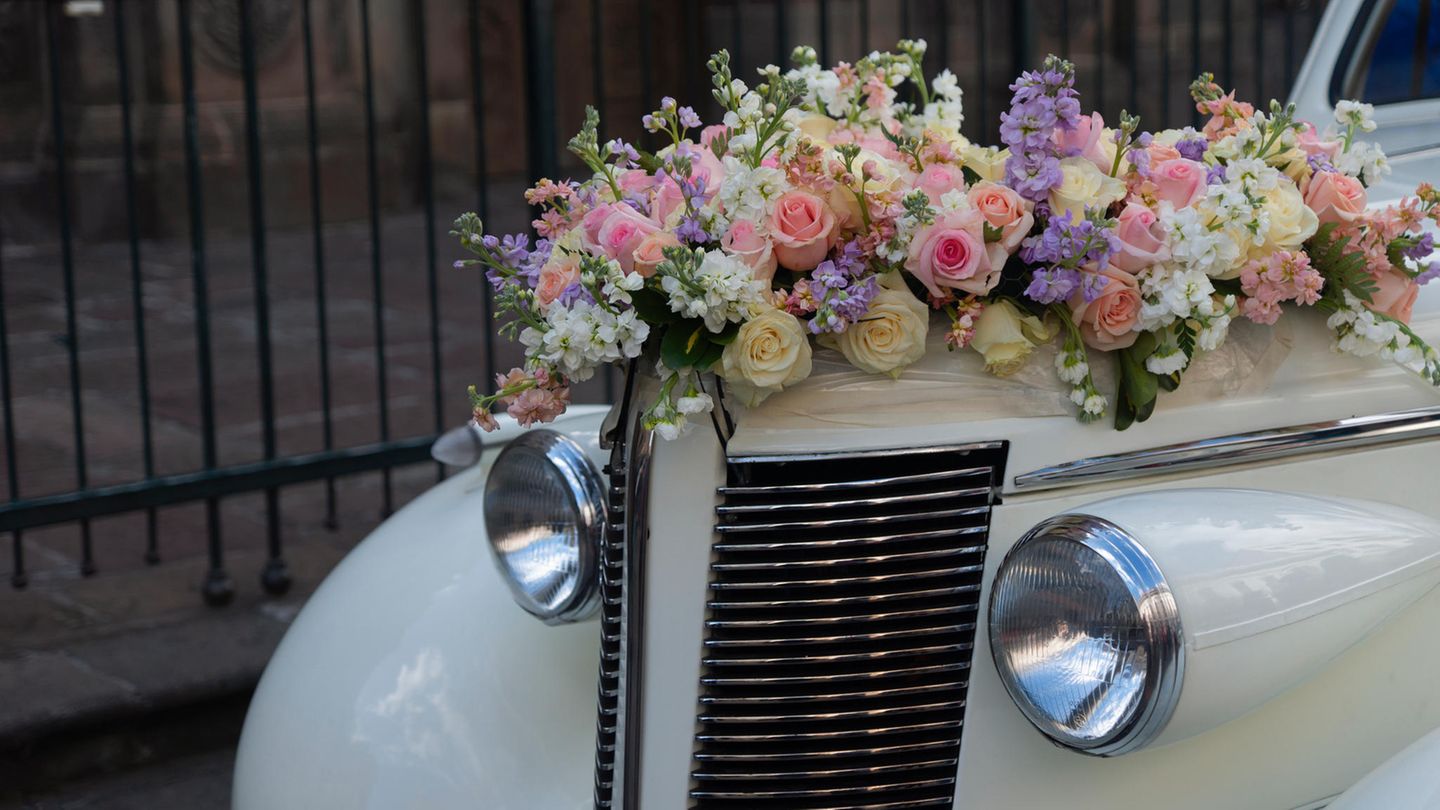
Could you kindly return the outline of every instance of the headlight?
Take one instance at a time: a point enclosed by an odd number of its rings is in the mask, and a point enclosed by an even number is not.
[[[1135,539],[1112,523],[1087,515],[1063,515],[1039,524],[1017,543],[999,567],[992,589],[989,617],[990,642],[996,667],[1013,700],[1031,722],[1056,743],[1089,754],[1108,756],[1135,750],[1150,742],[1167,724],[1178,700],[1184,669],[1183,639],[1175,599],[1154,561]]]
[[[601,479],[581,447],[570,438],[551,430],[536,430],[521,435],[503,449],[491,469],[484,493],[484,511],[487,533],[498,563],[519,606],[550,624],[578,621],[592,615],[598,604],[598,553],[606,513]]]

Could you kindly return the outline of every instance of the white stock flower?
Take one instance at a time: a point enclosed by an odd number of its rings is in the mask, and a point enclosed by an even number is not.
[[[584,381],[592,376],[595,368],[602,364],[638,356],[649,331],[649,324],[639,319],[633,309],[617,313],[607,308],[581,300],[566,306],[553,306],[546,314],[547,329],[543,332],[529,327],[521,333],[520,340],[527,348],[527,356],[556,368],[575,381]]]
[[[1334,114],[1336,122],[1343,127],[1353,126],[1364,132],[1370,132],[1376,130],[1376,124],[1373,118],[1374,110],[1373,105],[1352,100],[1341,100],[1336,103]]]
[[[711,332],[721,332],[728,322],[742,322],[763,299],[769,284],[755,279],[751,268],[740,259],[717,250],[706,253],[693,277],[686,279],[666,274],[661,279],[662,290],[668,295],[671,310],[684,316],[701,318]]]
[[[1177,347],[1168,347],[1162,351],[1158,350],[1147,358],[1145,362],[1146,369],[1155,375],[1169,375],[1184,369],[1188,363],[1188,357]]]
[[[750,168],[747,164],[730,155],[723,157],[725,175],[718,190],[717,197],[730,220],[745,219],[757,222],[765,221],[769,203],[787,189],[784,173],[780,169],[768,167]]]
[[[1379,182],[1392,171],[1390,165],[1382,149],[1377,144],[1358,142],[1352,145],[1350,149],[1336,156],[1332,162],[1336,169],[1344,174],[1362,179],[1367,186],[1372,186]]]

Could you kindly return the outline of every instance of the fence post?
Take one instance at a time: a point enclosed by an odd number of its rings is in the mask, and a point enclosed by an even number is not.
[[[1031,67],[1031,55],[1032,41],[1030,5],[1029,0],[1011,0],[1011,49],[1012,57],[1011,76],[1018,76],[1025,70]]]
[[[526,115],[530,146],[528,158],[529,176],[532,180],[555,175],[557,165],[557,146],[555,112],[555,93],[553,0],[529,0],[525,3],[524,24],[527,74]]]

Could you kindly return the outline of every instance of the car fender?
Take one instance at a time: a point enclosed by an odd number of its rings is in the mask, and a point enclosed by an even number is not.
[[[1440,728],[1437,728],[1397,754],[1368,774],[1327,807],[1331,810],[1372,810],[1376,808],[1387,810],[1432,810],[1440,806]]]
[[[454,475],[397,512],[351,552],[311,597],[276,651],[251,702],[237,756],[233,800],[235,810],[378,810],[477,807],[489,810],[576,809],[591,807],[598,630],[594,621],[548,628],[516,606],[492,558],[483,523],[481,490],[498,443],[490,443],[480,463]],[[578,440],[594,460],[600,458],[598,435],[605,408],[576,408],[553,427]]]

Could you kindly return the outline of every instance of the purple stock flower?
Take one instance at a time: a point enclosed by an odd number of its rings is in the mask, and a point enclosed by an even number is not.
[[[1336,170],[1333,165],[1325,155],[1317,153],[1307,156],[1307,163],[1312,172],[1332,172]]]
[[[1212,185],[1223,184],[1226,180],[1226,174],[1225,167],[1218,164],[1210,166],[1207,170],[1206,181],[1207,185]]]
[[[858,242],[852,240],[844,245],[836,256],[823,262],[811,273],[810,291],[818,307],[807,325],[812,334],[843,331],[865,315],[878,289],[878,276],[866,273]]]
[[[675,236],[680,240],[692,244],[702,244],[712,240],[701,224],[697,216],[687,216],[682,219],[674,231]]]
[[[1418,285],[1424,285],[1440,277],[1440,262],[1428,267],[1416,276],[1414,280]]]
[[[638,151],[631,145],[621,139],[615,138],[605,144],[606,154],[615,157],[615,165],[625,168],[631,168],[637,165],[640,157]]]
[[[1174,144],[1175,148],[1183,158],[1195,161],[1201,161],[1208,148],[1208,142],[1202,137],[1197,137],[1181,139]]]
[[[1418,262],[1428,257],[1435,250],[1434,234],[1427,232],[1419,236],[1415,245],[1399,251],[1404,257]],[[1432,272],[1427,269],[1426,273]]]
[[[1079,272],[1072,269],[1056,267],[1047,269],[1038,270],[1033,273],[1031,282],[1025,291],[1026,296],[1042,304],[1051,304],[1068,299],[1080,283]]]
[[[1086,272],[1081,274],[1080,291],[1084,302],[1092,302],[1103,293],[1107,285],[1107,278],[1099,273]]]
[[[595,300],[589,291],[578,281],[568,286],[556,297],[555,301],[562,306],[569,306],[578,301],[583,301],[590,304],[594,304]]]
[[[1024,71],[1010,87],[1013,93],[1010,110],[1001,114],[1000,138],[1012,152],[1006,163],[1007,178],[1014,189],[1022,196],[1035,201],[1043,200],[1050,189],[1059,183],[1062,177],[1058,164],[1060,154],[1053,138],[1055,128],[1070,130],[1077,125],[1079,117],[1078,97],[1073,87],[1073,72],[1068,63],[1051,56],[1041,71]]]
[[[689,128],[699,128],[703,125],[700,118],[690,106],[678,108],[678,120],[682,127]]]

